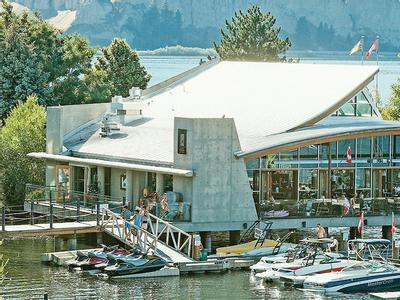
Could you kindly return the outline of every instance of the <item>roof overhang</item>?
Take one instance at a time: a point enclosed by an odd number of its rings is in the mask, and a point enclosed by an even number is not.
[[[314,144],[321,144],[341,140],[366,137],[388,135],[400,135],[400,123],[396,126],[379,126],[381,127],[374,126],[366,127],[362,126],[346,127],[341,130],[334,131],[330,130],[320,130],[312,127],[292,132],[288,132],[268,137],[265,143],[244,151],[239,151],[234,154],[238,158],[244,158],[246,161],[266,155],[274,154],[279,152],[291,150],[302,147]]]
[[[118,162],[95,159],[82,158],[65,155],[50,154],[42,152],[35,152],[27,154],[27,156],[33,158],[51,160],[61,162],[67,162],[71,164],[75,164],[85,166],[96,166],[109,167],[129,170],[138,171],[149,172],[153,172],[171,175],[187,177],[193,177],[193,171],[191,170],[179,169],[147,165],[134,164],[128,163]]]

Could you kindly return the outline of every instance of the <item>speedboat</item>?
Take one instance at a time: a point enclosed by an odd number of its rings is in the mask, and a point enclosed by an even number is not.
[[[376,292],[398,290],[400,286],[400,269],[391,264],[387,263],[372,261],[374,262],[366,262],[362,261],[358,263],[346,268],[339,272],[311,276],[304,281],[303,285],[305,289],[315,291],[329,293],[344,292],[342,293],[365,292]]]
[[[135,258],[123,258],[117,259],[117,264],[104,268],[103,272],[109,277],[117,279],[118,278],[127,278],[136,277],[135,275],[139,274],[152,272],[157,271],[167,266],[167,261],[157,256],[153,255],[148,255]]]
[[[302,283],[304,276],[312,274],[336,271],[340,270],[348,265],[348,261],[341,259],[344,257],[340,254],[330,253],[324,253],[321,248],[322,245],[332,241],[328,239],[322,240],[302,240],[301,243],[303,243],[305,248],[300,251],[290,258],[285,262],[277,263],[273,263],[269,265],[265,264],[264,266],[266,270],[255,275],[257,277],[269,282],[282,278],[297,284]]]

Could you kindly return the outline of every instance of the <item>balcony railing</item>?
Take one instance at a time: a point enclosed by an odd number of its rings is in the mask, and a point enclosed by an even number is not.
[[[384,197],[380,198],[374,198],[352,199],[345,200],[341,199],[301,199],[303,200],[288,199],[268,201],[261,202],[257,207],[258,212],[261,219],[282,218],[292,218],[299,217],[303,218],[324,217],[344,217],[359,216],[360,212],[363,211],[365,216],[386,216],[393,212],[397,213],[400,212],[400,197]]]

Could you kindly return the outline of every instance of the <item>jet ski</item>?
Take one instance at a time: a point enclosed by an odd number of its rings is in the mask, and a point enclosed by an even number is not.
[[[125,259],[123,258],[130,259],[138,258],[144,255],[143,254],[139,249],[138,249],[134,249],[129,255],[121,254],[109,253],[106,255],[107,261],[102,262],[95,265],[95,268],[101,271],[105,270],[103,269],[105,268],[117,264],[118,259]]]
[[[74,264],[74,268],[80,268],[80,270],[85,271],[96,269],[96,265],[109,262],[107,257],[108,253],[107,252],[99,251],[90,251],[92,252],[88,252],[88,258],[84,260],[77,262]],[[132,253],[128,250],[122,248],[118,248],[110,252],[110,254],[127,256],[128,255]]]
[[[102,244],[99,246],[103,247],[99,250],[91,251],[85,251],[77,250],[76,253],[76,258],[68,261],[67,260],[66,264],[70,270],[71,269],[78,267],[82,262],[87,260],[88,258],[89,260],[89,252],[101,253],[103,252],[108,253],[117,249],[118,249],[118,245],[108,247],[108,246]]]
[[[117,264],[110,266],[104,268],[103,272],[110,278],[127,278],[134,277],[134,275],[151,272],[157,271],[167,266],[167,261],[160,257],[153,255],[146,255],[135,258],[126,257],[124,258],[117,258]]]

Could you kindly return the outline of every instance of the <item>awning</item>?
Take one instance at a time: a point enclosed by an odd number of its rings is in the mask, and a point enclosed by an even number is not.
[[[147,165],[134,164],[128,163],[109,161],[97,159],[92,159],[75,157],[71,156],[63,155],[50,154],[42,152],[35,152],[27,154],[28,157],[42,159],[52,160],[61,162],[65,162],[83,165],[94,166],[98,166],[118,168],[123,169],[136,171],[153,172],[165,174],[169,175],[173,175],[187,177],[193,177],[193,171],[191,170],[179,169]]]

